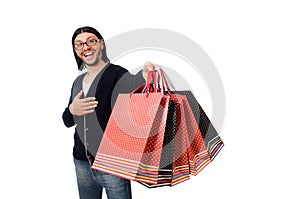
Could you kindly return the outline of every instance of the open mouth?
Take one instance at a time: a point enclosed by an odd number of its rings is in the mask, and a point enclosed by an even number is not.
[[[90,56],[94,54],[94,51],[90,51],[92,52],[84,53],[84,55],[83,53],[84,57],[86,57]]]

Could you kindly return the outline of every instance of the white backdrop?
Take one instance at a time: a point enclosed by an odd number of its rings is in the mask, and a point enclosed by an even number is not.
[[[46,2],[30,0],[28,1],[11,1],[1,2],[1,29],[0,33],[1,43],[1,105],[1,135],[0,154],[1,162],[0,177],[1,185],[0,198],[78,198],[74,166],[72,160],[73,135],[74,129],[68,129],[64,127],[61,117],[62,112],[67,104],[72,83],[77,74],[76,66],[71,47],[71,37],[76,28],[87,25],[97,28],[107,40],[123,32],[141,28],[162,28],[178,32],[188,37],[200,45],[212,59],[222,79],[226,97],[226,117],[223,127],[219,130],[225,146],[215,160],[197,176],[181,184],[171,188],[148,189],[136,183],[132,183],[134,199],[167,198],[183,198],[188,196],[196,198],[230,198],[234,199],[261,198],[300,198],[297,184],[300,177],[298,148],[299,130],[299,71],[300,63],[299,56],[300,48],[299,7],[296,0],[276,1],[259,0],[243,1],[232,0],[226,1],[137,1],[55,1]],[[213,108],[207,95],[202,104],[210,115]],[[142,65],[144,61],[152,60],[159,64],[160,60],[149,59],[133,64]],[[117,61],[126,65],[125,58]],[[203,93],[207,93],[204,86]]]

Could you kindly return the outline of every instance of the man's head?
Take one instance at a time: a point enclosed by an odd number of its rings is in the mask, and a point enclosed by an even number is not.
[[[84,68],[84,65],[89,66],[93,66],[97,64],[102,61],[102,62],[106,62],[110,60],[107,58],[105,44],[102,35],[95,29],[91,27],[86,26],[84,27],[78,28],[74,33],[72,39],[72,43],[74,55],[78,66],[78,69],[81,70]]]

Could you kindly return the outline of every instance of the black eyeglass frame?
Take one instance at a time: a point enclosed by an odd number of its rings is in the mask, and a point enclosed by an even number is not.
[[[86,44],[88,46],[93,46],[97,44],[100,40],[100,39],[88,39],[86,42],[75,43],[73,46],[74,46],[74,49],[78,50],[82,50],[84,48],[84,44]],[[91,40],[92,40],[92,43],[89,44],[89,42],[91,42]]]

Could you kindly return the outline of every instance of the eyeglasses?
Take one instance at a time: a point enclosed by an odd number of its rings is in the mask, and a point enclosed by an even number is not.
[[[96,44],[96,43],[100,41],[100,39],[89,39],[85,42],[79,42],[74,44],[74,48],[77,50],[79,50],[83,49],[85,43],[87,46],[92,46]]]

